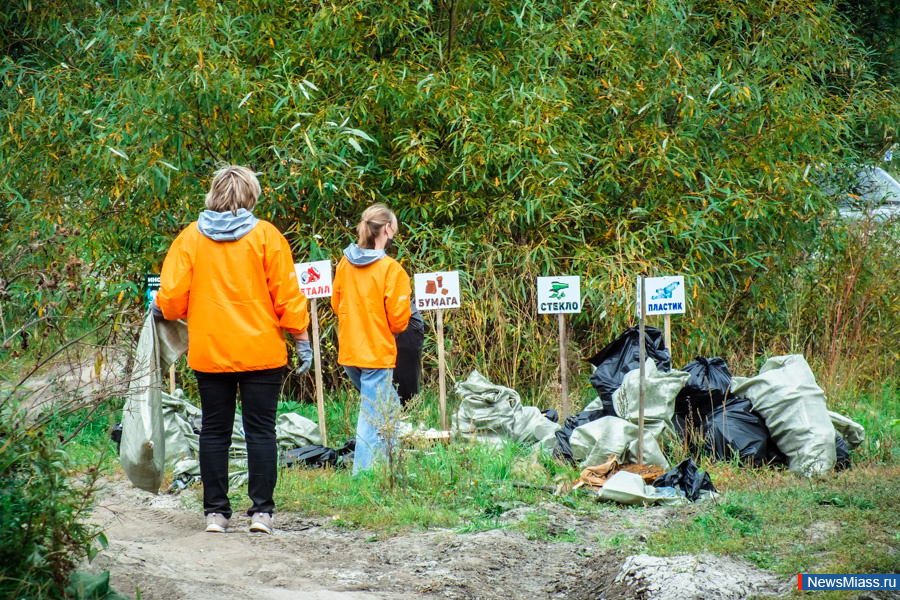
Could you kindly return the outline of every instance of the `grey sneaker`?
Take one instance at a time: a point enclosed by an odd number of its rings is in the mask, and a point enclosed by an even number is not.
[[[221,513],[211,513],[206,516],[206,532],[219,533],[230,533],[234,530],[230,519],[226,518]]]
[[[251,519],[251,524],[249,530],[252,532],[257,532],[269,534],[273,533],[274,526],[273,519],[273,515],[269,513],[254,513]]]

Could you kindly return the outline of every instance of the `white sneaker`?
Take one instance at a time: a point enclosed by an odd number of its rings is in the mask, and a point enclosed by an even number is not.
[[[206,516],[207,527],[205,531],[213,533],[229,533],[234,531],[231,521],[219,513],[211,513]]]
[[[251,519],[251,524],[249,530],[252,532],[257,532],[261,533],[272,534],[274,529],[273,515],[269,513],[254,513]]]

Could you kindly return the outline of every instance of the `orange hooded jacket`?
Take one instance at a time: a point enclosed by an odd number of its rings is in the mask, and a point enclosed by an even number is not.
[[[309,318],[305,296],[300,292],[289,244],[276,227],[265,221],[257,221],[251,216],[253,223],[249,231],[234,241],[216,241],[199,232],[197,222],[191,223],[174,241],[165,259],[161,274],[161,287],[155,301],[167,320],[187,319],[189,335],[188,363],[194,370],[202,372],[235,372],[260,370],[286,366],[287,354],[283,330],[299,334],[308,328]]]
[[[385,255],[384,251],[359,249],[356,244],[351,244],[344,252],[344,256],[337,267],[333,284],[332,307],[338,318],[339,365],[373,369],[395,368],[397,353],[394,335],[405,330],[411,315],[410,302],[411,287],[409,276],[396,260]]]

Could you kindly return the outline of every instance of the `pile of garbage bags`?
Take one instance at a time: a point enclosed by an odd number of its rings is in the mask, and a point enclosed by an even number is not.
[[[510,440],[526,444],[540,444],[549,448],[555,440],[556,431],[560,429],[560,425],[543,414],[538,408],[531,406],[523,406],[519,395],[515,390],[492,383],[477,371],[473,371],[466,380],[457,383],[455,390],[461,401],[458,411],[452,417],[451,434],[463,437],[493,443]]]
[[[785,464],[794,473],[809,477],[850,466],[850,451],[864,441],[864,429],[852,420],[827,410],[824,395],[803,355],[773,356],[753,378],[733,377],[724,359],[699,357],[679,370],[671,370],[669,353],[662,347],[662,333],[655,328],[646,328],[645,463],[663,465],[666,457],[657,454],[659,440],[671,434],[694,450],[702,447],[709,455],[721,460],[735,459],[746,465]],[[579,414],[569,418],[557,435],[556,456],[582,464],[600,464],[607,449],[621,461],[634,462],[634,454],[617,439],[624,427],[615,421],[603,424],[611,418],[637,423],[639,383],[639,342],[637,328],[630,328],[589,361],[595,367],[591,380],[599,398]],[[635,430],[623,433],[636,442]],[[583,442],[595,445],[586,451]],[[615,441],[616,447],[609,449],[610,439]],[[646,436],[649,430],[653,443]]]

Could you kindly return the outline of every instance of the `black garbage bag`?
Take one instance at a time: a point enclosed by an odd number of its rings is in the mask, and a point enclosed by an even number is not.
[[[116,443],[117,454],[120,454],[120,450],[121,442],[123,427],[121,423],[117,423],[119,424],[114,425],[110,433],[110,439]]]
[[[731,398],[708,414],[702,425],[706,451],[717,460],[729,460],[736,455],[742,463],[756,467],[762,466],[771,460],[770,445],[774,446],[768,429],[763,418],[753,411],[749,400],[741,398]],[[777,453],[776,447],[773,453]]]
[[[319,468],[328,466],[333,467],[337,467],[338,463],[338,456],[337,451],[331,448],[319,445],[310,445],[286,451],[281,456],[281,467],[296,467]]]
[[[837,433],[835,437],[836,451],[836,457],[837,459],[834,468],[835,471],[840,471],[850,469],[853,467],[852,466],[849,448],[844,439]]]
[[[673,487],[682,490],[689,501],[694,502],[699,498],[702,491],[717,492],[708,473],[699,471],[693,459],[689,458],[657,478],[653,483],[654,487]]]
[[[729,395],[732,377],[725,361],[721,357],[705,358],[700,356],[680,370],[690,373],[690,377],[675,399],[675,414],[687,414],[693,411],[698,417],[704,417],[718,406],[722,405]]]
[[[406,330],[395,336],[397,351],[396,365],[393,372],[393,383],[396,387],[403,406],[419,392],[422,366],[422,359],[425,334],[424,329],[424,322],[416,309]]]
[[[607,416],[603,410],[597,410],[593,411],[583,411],[575,415],[569,415],[562,427],[556,433],[556,445],[554,449],[554,457],[572,464],[577,463],[574,459],[570,443],[571,436],[575,428],[588,423]]]
[[[639,327],[635,326],[628,329],[614,341],[588,360],[595,368],[590,380],[602,401],[605,415],[615,416],[611,395],[621,386],[626,373],[640,367]],[[671,354],[664,346],[664,336],[662,331],[653,327],[645,327],[645,344],[647,357],[653,359],[661,372],[668,372],[671,367]]]
[[[543,416],[549,420],[554,423],[559,423],[559,416],[557,411],[553,409],[542,410],[541,412]]]

